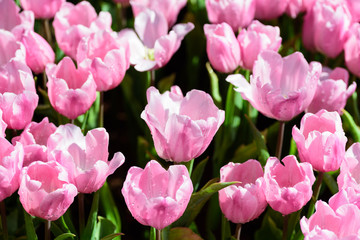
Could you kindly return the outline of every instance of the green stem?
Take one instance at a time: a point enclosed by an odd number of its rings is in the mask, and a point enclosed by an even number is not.
[[[80,235],[84,233],[83,232],[85,227],[85,219],[84,202],[84,195],[83,193],[79,193],[78,196],[78,200],[79,216],[79,230]]]
[[[1,201],[0,206],[1,216],[1,220],[2,224],[3,234],[4,240],[8,240],[8,232],[7,225],[6,210],[4,201]]]
[[[279,125],[278,135],[277,142],[276,152],[275,156],[281,161],[281,157],[283,142],[284,132],[285,126],[285,122],[281,121],[280,120]]]
[[[47,220],[46,219],[45,226],[45,240],[50,240],[51,238],[51,230],[50,232],[51,226],[51,221]]]
[[[53,47],[52,44],[52,35],[50,29],[50,24],[48,19],[44,19],[43,24],[44,22],[44,29],[47,42],[49,43],[51,47]]]
[[[46,92],[47,90],[47,76],[45,71],[43,71],[43,88]]]
[[[187,168],[189,173],[190,178],[191,176],[193,168],[194,160],[195,159],[193,159],[189,161],[184,163],[184,164]]]
[[[148,78],[149,80],[150,86],[155,86],[155,70],[151,70],[149,71],[148,72]]]
[[[235,235],[237,240],[240,240],[241,233],[242,225],[241,223],[238,223],[236,227]]]
[[[316,202],[319,196],[319,194],[323,177],[324,173],[322,172],[318,172],[317,180],[314,187],[313,193],[307,215],[307,218],[311,218],[309,217],[314,213],[315,205]]]
[[[288,232],[288,228],[289,216],[291,215],[284,215],[283,218],[284,218],[283,223],[283,231],[282,240],[286,240],[287,238]]]
[[[99,127],[103,127],[104,125],[104,93],[102,90],[100,93],[100,102],[99,117]]]
[[[156,230],[156,240],[161,240],[161,230],[157,229]]]

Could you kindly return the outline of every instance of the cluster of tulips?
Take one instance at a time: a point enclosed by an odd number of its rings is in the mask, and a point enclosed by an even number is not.
[[[104,94],[108,91],[115,91],[123,85],[123,95],[137,130],[143,135],[132,150],[146,161],[132,159],[126,175],[121,177],[122,211],[128,211],[139,224],[152,227],[150,232],[133,234],[147,239],[257,239],[360,240],[360,118],[355,78],[360,76],[360,2],[356,0],[130,0],[99,1],[92,6],[91,1],[39,0],[0,0],[0,189],[2,237],[7,240],[26,235],[26,239],[38,239],[40,226],[39,219],[45,220],[45,239],[121,239],[132,239],[133,229],[122,229],[118,206],[114,201],[107,179],[126,161],[124,155],[117,151],[109,162],[109,140],[111,136],[104,127],[104,111],[116,111],[105,109]],[[200,88],[209,85],[207,91],[192,89],[183,95],[180,79],[173,77],[156,78],[155,72],[165,75],[166,66],[179,64],[186,67],[180,71],[202,78]],[[252,221],[261,221],[257,229],[241,233],[242,225]],[[91,210],[86,211],[83,194],[92,194]],[[133,90],[140,85],[140,93],[147,103],[141,104]],[[23,220],[12,220],[20,207],[24,210]],[[221,234],[216,235],[213,225],[221,221]],[[204,84],[204,77],[197,72],[208,71],[209,84]],[[198,223],[206,213],[205,229]],[[25,227],[12,230],[14,222]],[[292,129],[290,134],[285,133],[285,125]],[[71,217],[78,210],[78,221]],[[200,187],[208,177],[215,177]],[[202,64],[205,57],[210,62]],[[77,197],[78,205],[72,204]],[[112,23],[115,16],[119,22]]]

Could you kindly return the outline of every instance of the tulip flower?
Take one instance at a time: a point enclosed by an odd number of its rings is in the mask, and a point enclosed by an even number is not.
[[[187,162],[201,155],[209,145],[216,132],[224,121],[225,115],[224,111],[217,108],[214,103],[210,95],[202,91],[197,90],[193,90],[187,93],[184,97],[179,87],[173,86],[170,91],[160,94],[156,88],[150,87],[147,91],[147,97],[148,103],[141,114],[141,118],[144,119],[150,129],[154,142],[155,148],[159,156],[164,159],[176,162]]]
[[[347,150],[345,154],[345,157],[340,167],[340,173],[337,179],[339,189],[345,188],[353,188],[357,191],[360,192],[360,171],[359,173],[360,165],[360,143],[353,143]]]
[[[337,111],[340,115],[346,104],[348,98],[353,94],[356,89],[356,83],[354,82],[347,88],[349,75],[346,69],[338,67],[333,70],[323,67],[323,71],[320,77],[316,91],[315,95],[311,103],[305,111],[308,112],[315,113],[322,109],[329,111]]]
[[[333,58],[340,54],[343,50],[347,32],[349,29],[352,19],[348,7],[344,1],[320,0],[314,3],[311,9],[308,10],[304,18],[303,27],[303,35],[302,35],[304,46],[310,50],[316,50],[326,55],[331,58]]]
[[[19,13],[20,9],[13,0],[1,0],[0,3],[0,29],[4,29],[5,30],[10,31],[15,34],[20,31],[20,32],[24,30],[24,29],[33,30],[34,26],[35,16],[34,18],[34,13],[31,11],[23,11]]]
[[[321,110],[315,114],[309,113],[305,114],[301,120],[300,129],[298,129],[295,125],[292,130],[292,136],[296,143],[301,161],[311,163],[314,169],[321,172],[335,171],[339,168],[345,156],[345,147],[347,140],[342,125],[340,115],[336,112],[329,112],[325,110]]]
[[[33,11],[35,15],[36,18],[40,18],[47,19],[53,18],[58,10],[59,10],[61,6],[65,1],[66,0],[20,0],[21,5],[23,9]]]
[[[273,209],[285,215],[298,211],[311,199],[312,193],[312,186],[315,180],[315,178],[311,164],[307,163],[298,163],[296,157],[292,155],[282,158],[282,163],[275,157],[270,157],[267,161],[264,172],[264,180],[265,178],[264,190],[267,202]]]
[[[22,169],[21,176],[21,181],[18,193],[20,197],[20,201],[26,212],[27,212],[31,215],[45,219],[50,221],[54,221],[61,217],[67,210],[72,203],[77,193],[76,187],[68,181],[67,171],[60,165],[54,161],[48,162],[35,161],[28,166]]]
[[[269,118],[273,118],[282,121],[288,121],[306,109],[311,102],[314,96],[321,71],[321,64],[317,62],[312,62],[308,64],[304,57],[300,52],[296,52],[288,56],[283,58],[277,53],[273,51],[264,51],[259,54],[258,59],[255,63],[253,69],[253,73],[250,77],[250,85],[242,75],[238,74],[228,76],[226,80],[236,87],[235,91],[240,92],[243,98],[251,103],[253,107]]]
[[[287,0],[288,2],[285,12],[290,16],[293,18],[296,18],[299,13],[302,12],[306,11],[306,3],[305,5],[306,0]]]
[[[96,32],[103,30],[111,31],[111,24],[112,20],[109,12],[100,12],[98,17],[95,10],[92,6],[88,1],[82,1],[75,5],[69,2],[65,2],[60,9],[56,14],[53,22],[53,26],[55,31],[55,36],[58,44],[61,50],[63,50],[65,54],[69,55],[71,58],[76,59],[76,55],[77,49],[79,43],[82,38],[90,35],[91,33]]]
[[[206,0],[205,3],[209,21],[214,24],[220,24],[224,22],[228,24],[232,27],[233,31],[237,32],[240,28],[247,27],[251,22],[254,18],[255,14],[255,10],[256,0]]]
[[[341,189],[329,199],[329,206],[335,211],[343,205],[348,204],[353,204],[357,206],[360,210],[360,192],[351,187],[346,187],[348,188],[343,188]]]
[[[56,127],[53,123],[49,123],[48,117],[45,117],[40,123],[32,122],[26,126],[22,133],[18,136],[17,136],[12,139],[12,143],[15,145],[16,142],[20,142],[24,148],[24,159],[23,166],[27,166],[31,163],[35,161],[41,161],[46,162],[48,161],[47,154],[47,141],[50,135],[56,131]]]
[[[99,128],[91,130],[84,136],[82,133],[80,128],[71,124],[66,124],[58,127],[54,133],[50,135],[47,143],[49,160],[55,160],[67,169],[69,177],[69,181],[76,186],[78,192],[85,193],[91,193],[96,191],[101,188],[109,175],[113,173],[117,168],[123,164],[125,159],[122,153],[120,152],[115,153],[112,160],[108,162],[108,150],[109,136],[104,128]]]
[[[360,24],[358,23],[354,23],[348,33],[348,38],[344,45],[344,52],[345,62],[348,69],[355,75],[359,77],[360,75]]]
[[[130,29],[125,29],[120,32],[119,36],[125,39],[128,39],[130,50],[130,63],[135,66],[136,71],[147,71],[160,68],[167,64],[173,55],[179,48],[182,40],[187,33],[191,31],[194,27],[193,23],[181,24],[176,24],[168,34],[168,25],[165,18],[160,14],[147,8],[136,16],[134,25],[136,33]]]
[[[3,116],[2,118],[3,114],[1,108],[0,110],[0,138],[5,138],[6,134],[5,133],[7,126],[7,125],[3,120]]]
[[[155,160],[151,160],[143,169],[136,167],[131,167],[128,172],[122,189],[122,196],[123,194],[127,206],[133,217],[139,222],[144,225],[150,226],[160,230],[171,224],[181,217],[185,210],[189,202],[193,190],[193,186],[188,171],[184,165],[171,165],[167,171]]]
[[[122,44],[115,32],[101,31],[92,34],[88,37],[84,37],[79,43],[77,53],[77,62],[79,63],[79,67],[92,73],[97,87],[97,91],[106,91],[114,88],[118,86],[124,78],[126,70],[131,66],[129,62],[130,54],[127,42]]]
[[[168,25],[169,26],[173,26],[177,19],[179,13],[182,8],[186,5],[187,1],[185,0],[131,0],[130,2],[134,16],[137,17],[141,12],[147,10],[145,9],[150,9],[164,16]]]
[[[305,216],[301,219],[300,224],[302,232],[305,236],[304,240],[314,240],[318,239],[337,240],[359,239],[360,219],[360,212],[359,208],[355,205],[351,204],[346,204],[342,206],[335,210],[330,207],[329,205],[322,201],[317,201],[316,206],[316,211],[308,220]]]
[[[265,20],[270,20],[276,18],[280,16],[284,13],[286,8],[288,4],[288,0],[256,0],[255,17],[255,18]]]
[[[58,65],[52,64],[48,64],[46,68],[46,73],[48,77],[48,83],[47,83],[49,99],[51,104],[56,111],[69,118],[74,119],[83,114],[91,107],[96,98],[96,84],[91,73],[82,69],[76,69],[75,65],[69,57],[65,57],[60,61]]]
[[[0,185],[0,201],[2,201],[6,198],[11,196],[19,187],[20,181],[19,183],[19,179],[20,173],[23,165],[24,152],[23,147],[20,143],[15,145],[15,147],[4,138],[0,136],[0,174],[1,178]]]
[[[264,180],[263,176],[264,176],[263,170],[260,163],[256,160],[251,159],[241,164],[239,163],[233,163],[231,162],[224,166],[220,170],[220,182],[227,182],[238,181],[239,183],[227,187],[219,191],[219,203],[222,211],[226,218],[235,223],[246,223],[258,217],[266,208],[267,204],[263,190]]]
[[[345,0],[345,1],[348,6],[348,10],[349,8],[352,18],[353,22],[359,22],[360,20],[360,2],[357,0]]]
[[[221,72],[228,73],[234,71],[238,67],[240,60],[240,48],[234,33],[231,28],[226,22],[219,24],[204,24],[204,30],[207,40],[207,53],[209,60],[211,64],[216,70]]]
[[[280,30],[278,26],[263,25],[260,21],[254,20],[248,27],[247,29],[242,29],[239,34],[237,38],[240,46],[241,54],[240,65],[248,70],[252,70],[255,61],[260,53],[265,50],[272,50],[277,52],[281,45],[282,39],[280,36]]]

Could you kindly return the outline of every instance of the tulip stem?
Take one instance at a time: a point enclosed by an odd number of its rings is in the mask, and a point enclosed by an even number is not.
[[[117,10],[117,20],[118,30],[120,30],[126,27],[127,23],[126,14],[126,10],[122,4],[121,3],[117,3],[119,4],[116,4]]]
[[[51,34],[49,21],[48,19],[44,19],[43,24],[44,22],[44,28],[46,39],[50,46],[53,47],[52,44],[52,34]]]
[[[6,210],[4,201],[1,201],[0,206],[1,216],[2,228],[3,232],[3,236],[4,240],[8,240],[8,231],[7,227]]]
[[[47,90],[47,76],[45,71],[43,71],[43,88],[46,92]]]
[[[279,125],[278,135],[277,142],[276,152],[275,156],[281,161],[281,157],[283,141],[285,125],[285,122],[281,121],[280,120]]]
[[[284,215],[283,218],[284,219],[283,222],[283,231],[282,240],[286,240],[287,239],[288,229],[289,215],[290,217],[289,213],[288,215]]]
[[[161,240],[161,230],[157,229],[156,230],[156,240]]]
[[[149,71],[148,72],[148,81],[150,82],[150,86],[155,86],[155,70],[151,70]]]
[[[78,195],[78,199],[79,215],[79,226],[80,234],[84,234],[83,233],[85,226],[85,220],[84,203],[84,195],[83,193],[79,193]]]
[[[319,194],[323,177],[324,173],[322,172],[318,172],[317,180],[314,187],[313,193],[307,215],[307,218],[311,218],[309,217],[314,213],[315,205],[316,202],[319,196]]]
[[[51,221],[47,220],[46,219],[45,226],[45,240],[50,240],[51,230],[50,231],[51,227]]]
[[[238,223],[236,227],[235,235],[237,240],[240,240],[241,234],[242,224],[240,223]]]
[[[104,125],[104,93],[102,90],[100,93],[100,101],[99,116],[99,127],[103,127]]]

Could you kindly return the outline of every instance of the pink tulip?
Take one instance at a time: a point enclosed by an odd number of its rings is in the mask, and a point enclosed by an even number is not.
[[[3,120],[3,113],[1,109],[0,110],[0,138],[5,138],[6,134],[5,133],[7,126],[7,125]]]
[[[185,210],[189,202],[193,190],[193,186],[187,170],[184,165],[171,165],[167,171],[157,162],[155,160],[151,160],[143,169],[136,167],[131,167],[128,172],[122,189],[122,196],[123,194],[127,206],[133,217],[142,224],[150,226],[160,230],[171,224],[181,217]]]
[[[256,0],[206,0],[205,3],[209,21],[214,24],[220,24],[224,22],[230,25],[235,32],[239,30],[240,28],[247,27],[254,18],[255,14],[255,8]]]
[[[306,11],[306,3],[305,5],[306,0],[287,0],[288,2],[286,9],[286,13],[293,18],[296,18],[299,13]]]
[[[353,24],[349,32],[347,41],[345,42],[344,47],[345,62],[348,69],[355,75],[359,77],[360,77],[360,24],[358,23],[354,23],[356,24]]]
[[[269,118],[273,118],[282,121],[288,121],[306,109],[312,100],[315,93],[317,84],[321,71],[321,64],[317,62],[312,62],[308,64],[304,57],[300,52],[296,52],[288,56],[283,58],[277,53],[273,51],[264,51],[259,54],[258,58],[253,67],[253,73],[250,77],[250,85],[242,75],[238,74],[228,76],[226,80],[236,87],[235,91],[240,92],[243,98],[251,103],[253,107]]]
[[[76,69],[75,65],[69,57],[65,57],[60,61],[58,65],[52,64],[48,64],[46,68],[46,73],[48,77],[48,83],[47,83],[49,99],[51,104],[56,111],[69,118],[74,119],[83,114],[91,107],[96,98],[96,85],[92,75],[90,72],[80,69]]]
[[[56,127],[53,123],[49,123],[48,117],[45,117],[40,123],[32,122],[26,126],[21,135],[13,138],[12,143],[20,142],[24,148],[24,159],[23,166],[27,166],[31,163],[35,161],[41,161],[46,162],[48,161],[47,156],[47,141],[50,135],[56,131]]]
[[[19,31],[23,31],[25,29],[33,30],[34,26],[34,20],[35,22],[34,13],[31,11],[23,11],[19,13],[20,9],[13,0],[0,0],[0,29],[2,29],[13,32],[14,34]]]
[[[349,187],[341,189],[329,199],[329,206],[335,211],[342,206],[346,204],[353,204],[360,208],[360,192],[355,190],[354,188]]]
[[[34,12],[36,18],[38,18],[49,19],[54,17],[56,12],[60,9],[61,5],[66,1],[64,0],[20,0],[21,5],[25,10],[29,10]]]
[[[26,61],[27,65],[31,68],[31,70],[37,74],[42,73],[45,69],[46,64],[50,63],[54,63],[55,59],[55,54],[48,42],[40,35],[33,31],[28,30],[24,31],[19,40],[22,42],[25,47],[26,51]]]
[[[294,155],[289,155],[282,159],[282,163],[275,157],[270,157],[267,161],[264,172],[264,178],[265,180],[264,189],[266,200],[273,209],[285,215],[292,213],[301,209],[311,199],[312,193],[312,186],[315,180],[312,167],[309,163],[299,163]]]
[[[176,21],[179,13],[182,8],[186,5],[187,1],[185,0],[130,0],[130,4],[131,4],[134,16],[137,17],[141,12],[147,10],[145,9],[150,9],[157,12],[165,17],[168,26],[173,26]]]
[[[240,48],[234,33],[231,28],[226,22],[219,24],[204,24],[204,30],[207,40],[207,53],[209,60],[211,64],[216,70],[221,72],[228,73],[234,71],[238,67],[240,60]]]
[[[30,214],[50,221],[54,221],[61,217],[67,210],[72,203],[77,193],[76,187],[72,184],[68,182],[68,178],[66,170],[57,163],[53,161],[44,163],[45,162],[35,161],[27,167],[23,168],[21,175],[21,181],[19,191],[20,201],[25,210]]]
[[[346,204],[342,206],[336,210],[333,210],[329,205],[322,201],[318,201],[315,206],[316,207],[316,211],[308,220],[305,216],[301,219],[300,224],[302,232],[305,236],[304,240],[318,240],[322,239],[331,240],[359,240],[360,218],[360,210],[355,205],[351,204]]]
[[[340,115],[342,112],[342,110],[345,106],[348,98],[353,94],[356,89],[356,84],[354,81],[347,89],[349,75],[346,69],[338,67],[333,70],[323,66],[323,71],[320,77],[316,91],[315,95],[311,103],[305,111],[308,112],[315,113],[322,109],[329,111],[337,111]]]
[[[76,5],[69,2],[65,2],[60,9],[56,14],[54,20],[53,25],[55,32],[55,36],[60,49],[64,51],[64,53],[68,55],[74,59],[76,59],[76,54],[77,48],[79,43],[82,38],[90,35],[91,33],[103,30],[111,31],[111,24],[112,20],[109,12],[100,12],[99,16],[97,16],[96,11],[88,1],[82,1]]]
[[[89,37],[85,37],[80,41],[77,52],[77,62],[79,63],[79,67],[92,73],[97,86],[97,91],[106,91],[114,88],[118,86],[124,78],[126,70],[128,69],[130,65],[129,61],[130,55],[128,45],[120,42],[116,33],[104,31],[91,34]]]
[[[256,160],[249,160],[241,164],[239,163],[233,163],[231,162],[224,166],[220,170],[220,182],[226,182],[239,181],[239,184],[229,186],[219,191],[219,203],[222,211],[226,218],[235,223],[245,223],[251,221],[259,216],[266,208],[267,204],[263,190],[264,180],[263,176],[264,176],[263,170],[260,163]]]
[[[288,3],[287,4],[288,0],[256,0],[255,18],[265,20],[270,20],[276,18],[280,16],[284,13]]]
[[[141,114],[141,118],[144,119],[150,129],[154,142],[155,148],[159,156],[164,159],[176,162],[186,162],[199,156],[203,153],[210,143],[216,132],[224,120],[225,114],[223,110],[219,110],[215,105],[210,95],[202,91],[197,90],[193,90],[187,93],[184,98],[179,86],[173,86],[170,91],[160,94],[156,88],[150,87],[147,91],[147,97],[148,103],[144,110]]]
[[[303,42],[305,47],[310,50],[316,50],[323,53],[329,57],[333,58],[342,52],[346,38],[346,34],[349,29],[352,18],[345,2],[338,0],[319,0],[314,3],[311,9],[308,10],[304,18],[303,29]]]
[[[340,167],[340,173],[337,179],[338,185],[340,189],[345,188],[353,188],[360,193],[360,143],[353,143],[348,149],[345,154],[345,157]]]
[[[119,34],[120,37],[128,40],[130,49],[130,64],[135,65],[135,69],[142,72],[160,68],[167,64],[173,55],[179,48],[182,40],[186,34],[191,31],[194,27],[193,23],[181,24],[176,24],[168,34],[168,25],[165,18],[160,14],[147,8],[136,16],[135,21],[135,27],[136,33],[130,29],[124,29]]]
[[[315,114],[309,113],[305,114],[301,120],[300,130],[294,125],[292,132],[292,136],[296,143],[301,161],[311,163],[311,164],[315,170],[323,172],[334,171],[339,168],[345,156],[345,147],[347,139],[343,130],[340,115],[336,112],[328,112],[325,110],[321,110]]]
[[[2,136],[0,139],[0,174],[1,178],[0,185],[0,201],[2,201],[6,198],[12,195],[19,187],[19,178],[22,167],[23,162],[24,154],[23,148],[21,144],[16,144],[15,147],[4,138]]]
[[[357,0],[345,0],[345,1],[348,6],[348,10],[349,8],[353,21],[354,22],[359,22],[360,20],[360,2]]]
[[[282,39],[280,36],[280,31],[279,27],[275,26],[275,27],[268,25],[263,25],[260,21],[254,20],[247,29],[241,30],[237,38],[239,43],[241,52],[241,56],[240,65],[244,68],[252,70],[255,61],[260,53],[265,50],[272,50],[277,52],[281,45]]]
[[[76,186],[77,190],[82,193],[91,193],[96,191],[101,188],[108,176],[113,173],[117,168],[123,164],[125,159],[122,153],[120,152],[115,153],[112,160],[108,162],[108,150],[109,136],[104,128],[99,128],[91,130],[84,136],[82,133],[80,128],[72,124],[60,125],[55,132],[50,136],[47,143],[49,160],[55,160],[67,169],[69,176],[69,181]]]

